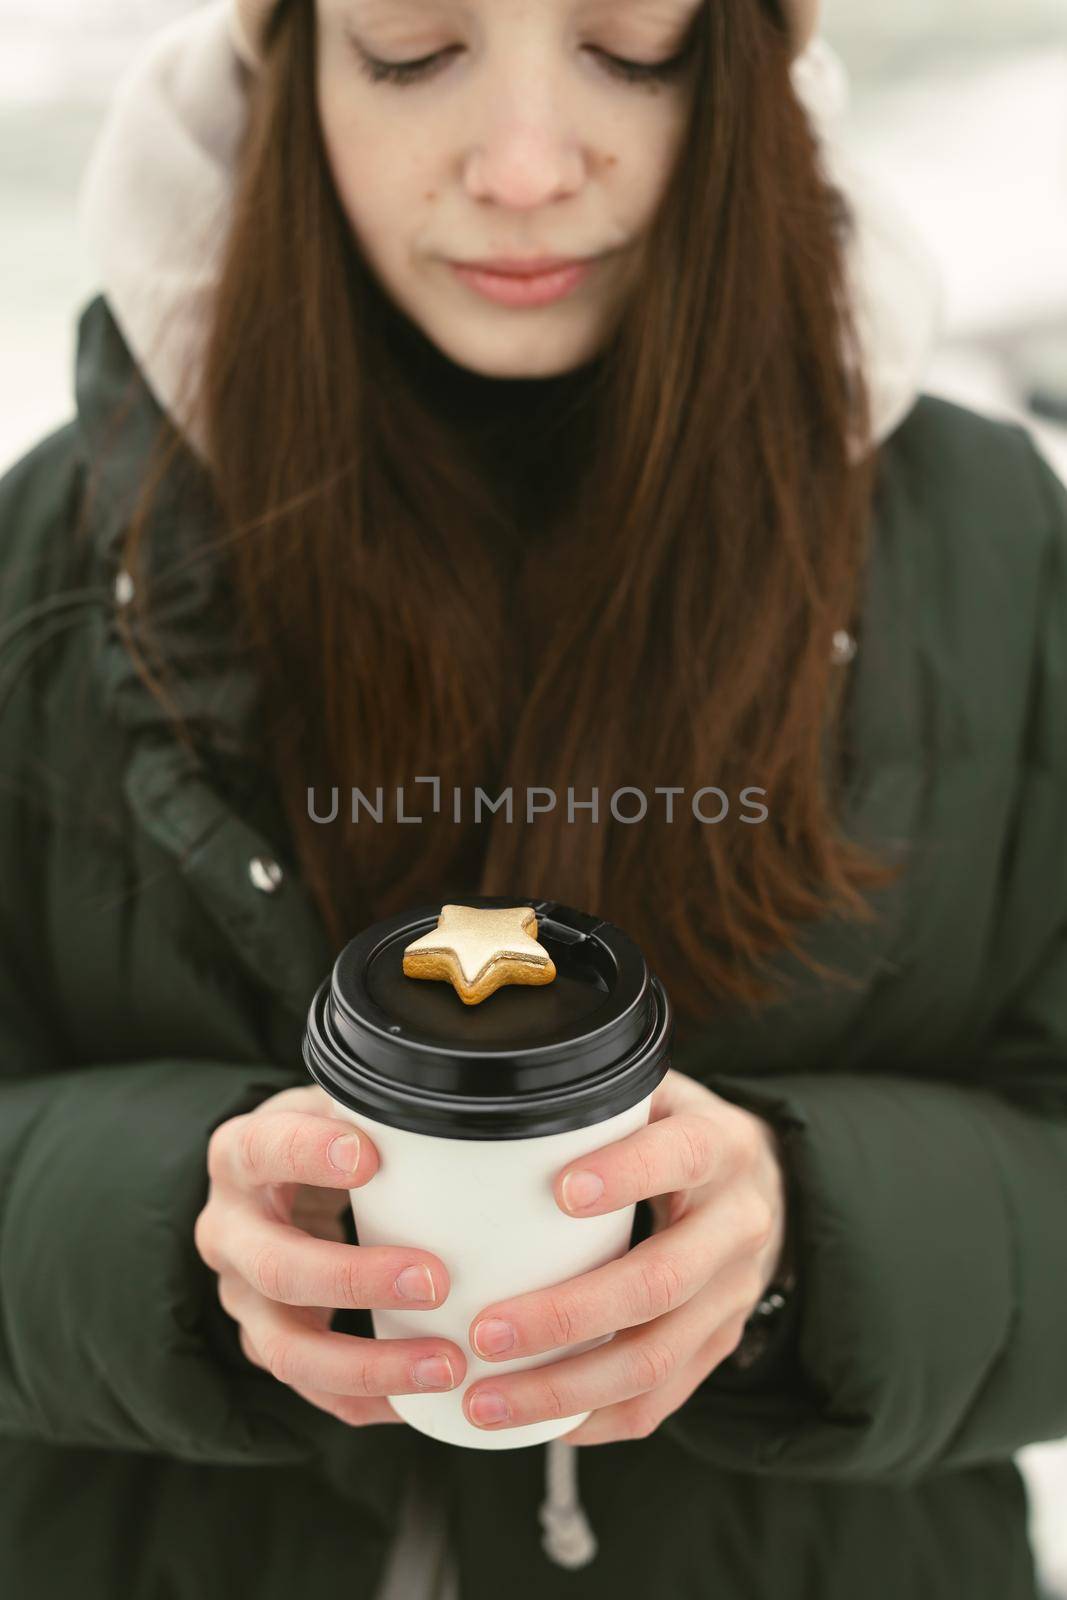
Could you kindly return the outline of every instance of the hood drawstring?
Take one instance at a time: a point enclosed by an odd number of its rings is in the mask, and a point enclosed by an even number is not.
[[[544,1530],[542,1544],[547,1555],[559,1565],[571,1569],[583,1567],[593,1560],[597,1553],[598,1543],[581,1503],[578,1493],[576,1447],[557,1437],[546,1444],[546,1494],[539,1511],[539,1518]]]

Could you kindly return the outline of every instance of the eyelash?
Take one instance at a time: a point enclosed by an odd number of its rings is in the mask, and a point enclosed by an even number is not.
[[[386,82],[402,86],[418,81],[430,75],[438,65],[446,59],[452,50],[443,50],[413,62],[389,63],[372,57],[356,47],[357,59],[366,76],[374,83]],[[595,52],[609,74],[631,84],[644,84],[668,81],[680,72],[686,63],[689,53],[687,49],[674,57],[659,63],[639,63],[627,61],[600,50]]]

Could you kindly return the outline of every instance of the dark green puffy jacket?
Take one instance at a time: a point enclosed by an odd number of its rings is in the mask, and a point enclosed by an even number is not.
[[[333,956],[241,743],[250,686],[225,664],[225,610],[208,567],[171,572],[165,636],[209,755],[195,764],[176,744],[120,641],[118,547],[159,415],[101,298],[79,327],[78,416],[18,462],[0,486],[0,1595],[11,1600],[287,1600],[304,1593],[374,1600],[405,1476],[417,1455],[444,1490],[463,1599],[652,1596],[672,1600],[1024,1600],[1035,1592],[1017,1447],[1067,1432],[1067,494],[1023,431],[924,395],[887,442],[857,655],[849,666],[850,831],[908,861],[873,927],[820,924],[811,948],[855,977],[854,987],[825,986],[796,964],[794,994],[756,1019],[718,1024],[676,1057],[674,1064],[783,1129],[796,1179],[800,1277],[789,1356],[763,1363],[745,1384],[716,1372],[650,1437],[579,1450],[582,1500],[600,1545],[595,1561],[571,1572],[548,1560],[540,1542],[541,1451],[483,1452],[444,1447],[403,1426],[346,1429],[245,1360],[191,1235],[207,1191],[205,1149],[214,1126],[305,1076],[298,1051],[306,1004]],[[159,507],[152,552],[162,563],[211,518],[193,481]],[[249,866],[259,857],[286,869],[271,893]],[[100,491],[84,504],[88,470],[109,451]]]

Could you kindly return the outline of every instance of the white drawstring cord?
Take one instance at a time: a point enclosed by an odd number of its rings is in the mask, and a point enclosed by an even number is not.
[[[546,1494],[539,1511],[539,1518],[544,1530],[542,1542],[546,1554],[559,1565],[572,1569],[583,1567],[593,1560],[597,1553],[598,1543],[581,1504],[578,1492],[576,1447],[557,1437],[546,1444]]]

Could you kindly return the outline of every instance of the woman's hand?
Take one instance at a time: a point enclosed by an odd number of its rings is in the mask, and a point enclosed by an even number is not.
[[[535,1354],[615,1332],[616,1338],[576,1356],[473,1384],[464,1396],[464,1408],[474,1424],[503,1428],[590,1411],[594,1413],[564,1439],[579,1445],[645,1437],[682,1404],[713,1369],[739,1344],[746,1320],[776,1274],[785,1235],[785,1185],[774,1130],[759,1117],[719,1097],[698,1082],[672,1069],[654,1094],[648,1126],[562,1169],[555,1190],[557,1205],[574,1216],[595,1216],[647,1198],[655,1220],[655,1232],[620,1258],[579,1277],[486,1307],[470,1326],[471,1347],[491,1361]],[[478,1397],[496,1393],[507,1403],[507,1416],[495,1421],[478,1409]],[[578,1172],[601,1180],[603,1191],[585,1203]],[[498,1336],[492,1349],[476,1335],[487,1322]],[[501,1349],[505,1324],[514,1330],[514,1341]]]
[[[312,1404],[354,1426],[401,1421],[385,1396],[454,1388],[466,1375],[466,1356],[456,1344],[438,1337],[409,1340],[376,1340],[329,1331],[334,1308],[428,1308],[443,1303],[451,1288],[448,1273],[439,1257],[413,1248],[353,1246],[345,1242],[341,1219],[350,1190],[371,1181],[378,1168],[377,1152],[366,1134],[334,1115],[331,1101],[319,1086],[288,1088],[215,1129],[208,1146],[209,1196],[193,1227],[196,1248],[207,1265],[218,1274],[218,1296],[224,1310],[238,1323],[243,1353]]]

